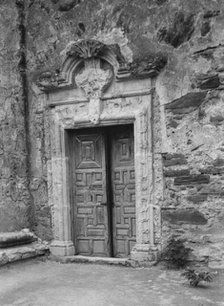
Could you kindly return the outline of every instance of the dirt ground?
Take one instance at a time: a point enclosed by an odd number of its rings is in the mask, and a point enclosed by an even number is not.
[[[62,264],[50,261],[33,260],[2,267],[0,269],[0,306],[18,305],[23,306],[94,306],[132,306],[136,305],[141,306],[163,306],[167,305],[172,306],[211,306],[215,305],[224,306],[224,272],[219,272],[214,282],[206,286],[203,284],[198,288],[191,288],[180,275],[180,271],[166,270],[160,267],[146,268],[130,268],[126,267],[90,264]]]

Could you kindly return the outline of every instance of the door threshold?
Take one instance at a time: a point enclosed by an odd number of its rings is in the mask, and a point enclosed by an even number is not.
[[[99,264],[118,265],[126,266],[130,266],[130,259],[126,258],[122,258],[104,257],[95,257],[78,255],[68,256],[62,256],[64,257],[59,256],[55,256],[51,255],[49,258],[49,259],[61,262],[62,263],[84,263]]]

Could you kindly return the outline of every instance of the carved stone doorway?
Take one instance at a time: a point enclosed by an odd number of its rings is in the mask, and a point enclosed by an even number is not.
[[[62,256],[68,256],[80,253],[110,256],[126,256],[131,252],[131,259],[138,261],[155,261],[161,242],[161,224],[160,199],[163,192],[162,176],[162,157],[154,152],[154,116],[153,112],[154,94],[154,79],[165,64],[164,58],[159,55],[150,56],[142,62],[128,63],[124,58],[118,45],[107,45],[94,40],[83,40],[76,42],[71,42],[63,52],[64,60],[59,73],[42,73],[37,84],[46,92],[43,96],[46,107],[46,135],[49,135],[50,145],[50,154],[48,162],[48,173],[49,205],[52,209],[52,220],[54,239],[51,244],[51,254]],[[100,203],[106,203],[105,194],[114,204],[114,212],[111,212],[113,222],[109,221],[103,225],[103,239],[90,239],[90,237],[99,237],[100,227],[94,228],[96,222],[101,222],[106,210],[97,201],[95,192],[91,201],[91,191],[86,188],[86,197],[82,198],[84,191],[76,194],[70,192],[74,187],[78,188],[78,181],[83,184],[84,176],[87,181],[88,168],[83,167],[83,178],[78,168],[83,165],[81,159],[73,172],[77,180],[72,179],[70,174],[71,170],[70,160],[72,159],[69,147],[71,137],[83,137],[80,133],[85,129],[92,129],[92,139],[86,138],[85,151],[86,159],[89,159],[90,172],[94,173],[94,180],[105,183],[106,193],[98,193]],[[130,168],[124,169],[120,168],[119,159],[108,155],[108,142],[113,149],[120,140],[115,135],[121,135],[120,125],[133,125],[134,139],[133,164],[122,164]],[[103,158],[99,173],[94,170],[98,168],[91,163],[91,151],[94,141],[96,146],[101,146],[101,153],[96,152],[96,161],[100,153]],[[85,205],[90,215],[99,210],[98,218],[89,218],[87,213],[82,214]],[[111,140],[104,143],[104,136],[112,128]],[[131,203],[135,203],[134,207],[120,203],[128,196]],[[135,182],[135,196],[132,192],[120,196],[122,190],[131,191]],[[130,158],[130,153],[124,149],[127,144],[123,143],[124,157]],[[80,209],[77,205],[75,217],[73,209],[76,202],[81,201]],[[80,240],[89,229],[90,233],[86,237],[87,243]],[[93,136],[98,130],[101,134],[102,141]],[[87,207],[90,202],[93,209]],[[76,152],[75,156],[79,156],[80,152]],[[108,238],[105,233],[108,228]],[[75,235],[76,230],[81,233]],[[93,180],[92,173],[89,178]],[[110,158],[110,163],[105,161]],[[74,228],[75,220],[77,228]],[[108,192],[107,186],[111,187]],[[113,156],[117,156],[113,151]]]
[[[136,242],[135,190],[134,148],[134,142],[133,125],[121,125],[101,128],[97,128],[74,130],[69,132],[70,154],[70,158],[72,177],[72,186],[73,237],[76,253],[81,255],[96,256],[127,257],[130,253]]]

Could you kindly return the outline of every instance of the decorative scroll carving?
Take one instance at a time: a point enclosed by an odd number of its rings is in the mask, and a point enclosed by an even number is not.
[[[51,90],[57,89],[57,88],[61,86],[59,85],[65,82],[65,78],[62,77],[60,73],[56,72],[52,72],[46,71],[48,72],[44,72],[41,74],[40,75],[36,83],[41,89],[45,91],[46,90],[50,91]]]
[[[141,60],[137,60],[132,63],[122,66],[119,69],[116,77],[117,81],[123,81],[129,79],[134,79],[132,78],[140,79],[156,77],[159,73],[161,69],[166,65],[167,59],[164,55],[160,54],[158,55],[150,56],[145,58]]]

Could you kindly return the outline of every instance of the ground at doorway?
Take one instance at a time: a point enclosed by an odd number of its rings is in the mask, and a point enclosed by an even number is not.
[[[163,306],[167,305],[172,306],[224,306],[224,272],[220,271],[214,282],[207,287],[192,288],[188,286],[178,271],[165,270],[159,267],[145,268],[136,268],[90,264],[61,264],[56,262],[48,261],[33,260],[2,267],[0,269],[0,306],[53,306],[57,305],[64,306],[135,306]]]

